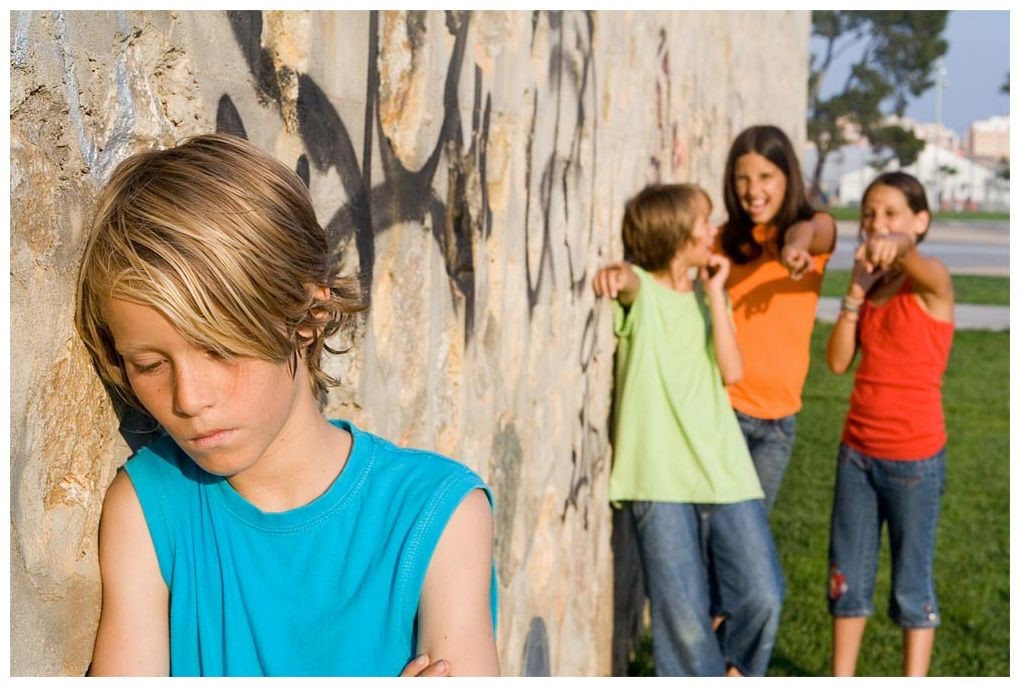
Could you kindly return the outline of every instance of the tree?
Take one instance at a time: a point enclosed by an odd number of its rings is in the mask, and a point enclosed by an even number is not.
[[[924,149],[925,142],[917,137],[914,132],[897,125],[887,125],[871,129],[867,135],[877,156],[872,164],[878,169],[883,169],[893,159],[899,160],[902,167],[913,163]]]
[[[948,44],[942,36],[949,11],[815,11],[812,16],[813,34],[825,40],[821,55],[812,55],[808,87],[809,104],[808,137],[816,146],[817,156],[810,189],[815,196],[819,195],[822,172],[829,154],[848,142],[845,136],[846,127],[856,125],[876,150],[899,160],[902,167],[911,164],[925,145],[910,131],[886,121],[889,114],[903,116],[909,97],[918,97],[934,85],[933,72],[937,60],[947,52]],[[821,95],[822,85],[835,59],[849,49],[860,49],[860,56],[853,64],[841,90],[826,98]]]

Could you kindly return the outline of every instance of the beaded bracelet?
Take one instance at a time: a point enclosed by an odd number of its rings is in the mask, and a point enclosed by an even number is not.
[[[847,296],[842,299],[841,310],[845,312],[856,314],[860,311],[858,310],[864,301],[860,299],[855,299]]]

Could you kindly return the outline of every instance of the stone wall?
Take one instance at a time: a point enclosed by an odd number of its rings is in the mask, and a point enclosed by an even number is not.
[[[618,224],[624,201],[648,182],[690,180],[706,185],[719,206],[725,148],[740,128],[771,121],[804,140],[809,17],[805,12],[477,12],[18,12],[11,13],[11,662],[13,675],[82,674],[88,666],[99,608],[96,531],[104,490],[140,436],[135,422],[120,423],[72,328],[76,265],[96,194],[116,164],[131,152],[170,144],[187,135],[215,130],[242,133],[304,177],[338,259],[365,279],[372,310],[346,338],[353,350],[328,364],[345,382],[329,396],[328,411],[406,445],[432,448],[464,461],[492,485],[496,498],[496,559],[501,594],[498,646],[505,674],[609,675],[613,614],[611,515],[606,499],[613,342],[608,304],[594,300],[589,279],[600,264],[621,255]]]

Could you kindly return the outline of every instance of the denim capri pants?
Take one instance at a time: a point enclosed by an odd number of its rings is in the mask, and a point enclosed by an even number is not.
[[[933,570],[937,525],[945,479],[945,448],[924,460],[890,460],[867,455],[841,443],[838,457],[835,492],[830,529],[828,596],[830,613],[837,617],[859,617],[871,615],[883,521],[888,525],[892,570],[892,580],[888,611],[890,618],[903,629],[937,628],[940,622],[935,594]]]

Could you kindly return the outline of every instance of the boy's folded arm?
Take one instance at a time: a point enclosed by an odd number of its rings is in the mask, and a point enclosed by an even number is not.
[[[448,661],[451,675],[499,675],[499,668],[490,608],[490,588],[493,560],[493,512],[483,491],[476,489],[466,496],[454,513],[441,536],[428,567],[422,591],[419,609],[418,653],[425,653],[434,658]]]
[[[110,675],[165,676],[169,675],[168,590],[160,572],[156,554],[137,495],[127,474],[121,470],[115,477],[105,497],[99,532],[99,559],[103,593],[101,617],[89,674],[95,676]]]

